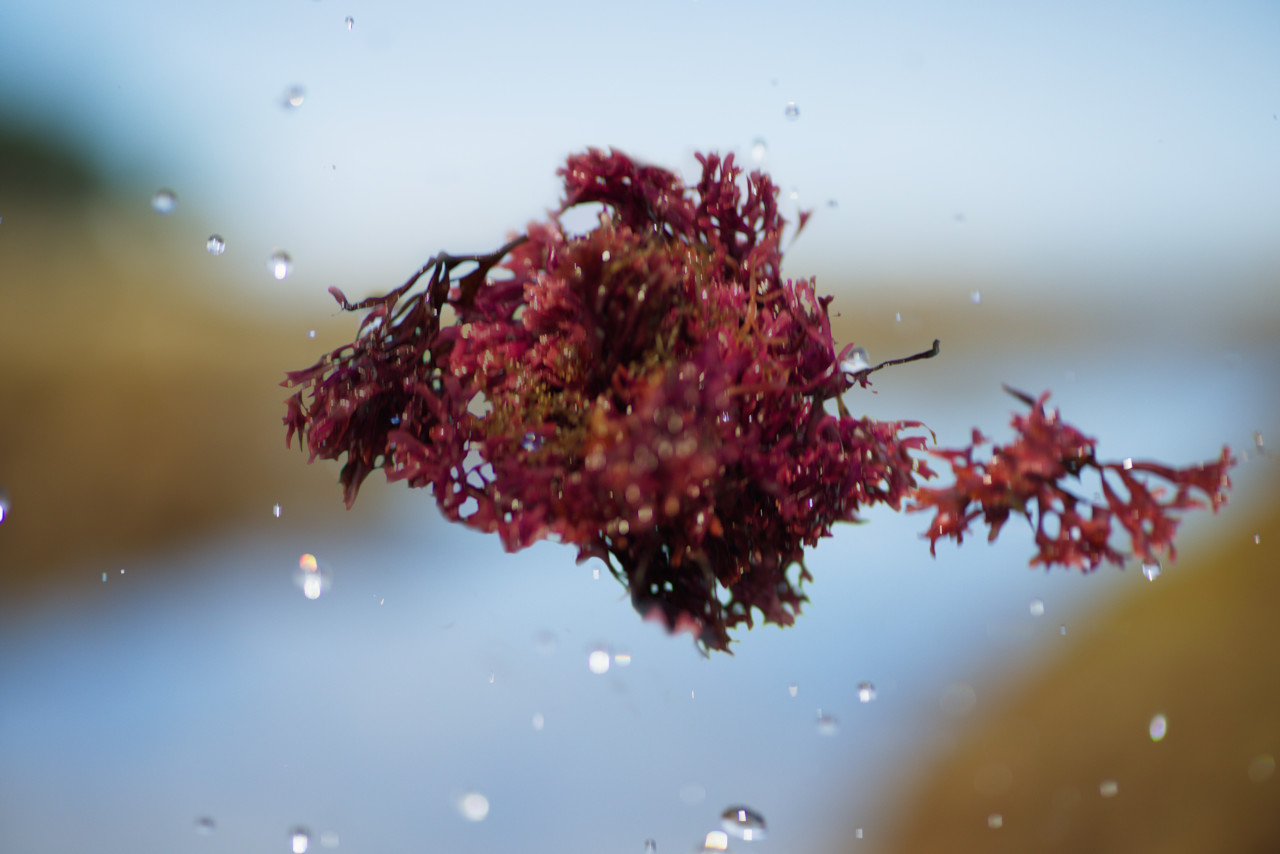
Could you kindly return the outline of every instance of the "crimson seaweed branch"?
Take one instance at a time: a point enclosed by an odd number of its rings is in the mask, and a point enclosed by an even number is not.
[[[299,389],[288,401],[286,442],[296,435],[314,459],[345,459],[339,478],[349,507],[367,475],[380,468],[388,479],[431,490],[444,517],[499,536],[511,552],[551,537],[577,546],[580,560],[599,557],[626,586],[637,610],[674,631],[688,629],[709,649],[728,650],[731,629],[756,620],[790,626],[806,600],[804,550],[870,505],[936,512],[927,537],[961,539],[975,520],[988,525],[993,539],[1012,512],[1026,517],[1036,529],[1035,564],[1092,567],[1124,558],[1111,542],[1113,525],[1126,532],[1137,555],[1173,554],[1174,513],[1196,505],[1194,490],[1219,507],[1232,461],[1226,449],[1215,463],[1180,470],[1151,463],[1100,464],[1093,459],[1093,442],[1043,409],[1045,399],[1020,396],[1032,411],[1013,420],[1018,439],[975,462],[975,446],[957,450],[928,449],[921,423],[852,417],[841,396],[881,367],[934,356],[939,348],[853,372],[844,366],[852,347],[837,352],[827,315],[831,297],[818,297],[813,280],[782,279],[782,229],[775,184],[760,171],[745,176],[730,156],[704,155],[697,187],[687,187],[674,173],[595,149],[568,158],[560,210],[490,255],[437,255],[393,292],[354,303],[332,289],[344,310],[366,312],[355,340],[284,382]],[[582,235],[567,233],[559,216],[571,207],[594,202],[604,206],[596,226]],[[1065,485],[1087,468],[1102,473],[1105,503],[1084,502]],[[951,488],[926,488],[931,460],[942,460],[956,473]],[[1178,488],[1171,500],[1148,488],[1137,473],[1160,477]]]

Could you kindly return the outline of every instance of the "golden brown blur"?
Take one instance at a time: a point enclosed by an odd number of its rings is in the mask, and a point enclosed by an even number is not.
[[[220,292],[211,275],[201,281],[200,265],[179,259],[194,247],[175,246],[159,216],[106,192],[69,153],[59,152],[43,139],[4,139],[0,185],[6,190],[0,252],[0,486],[10,494],[12,520],[0,535],[0,591],[10,606],[28,596],[52,593],[90,558],[97,564],[230,529],[239,519],[270,514],[273,503],[316,504],[341,513],[335,470],[305,466],[296,445],[287,452],[280,423],[286,391],[279,386],[284,370],[313,362],[320,349],[291,325],[259,321],[235,304],[240,294]]]

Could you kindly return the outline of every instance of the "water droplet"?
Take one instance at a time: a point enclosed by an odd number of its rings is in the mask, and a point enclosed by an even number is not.
[[[1033,599],[1030,603],[1029,608],[1030,614],[1035,617],[1043,616],[1045,612],[1045,605],[1042,599]]]
[[[287,92],[284,99],[283,106],[287,108],[297,108],[301,106],[305,99],[305,90],[300,86],[293,86]]]
[[[762,162],[767,153],[767,146],[765,140],[761,138],[756,138],[753,142],[751,148],[750,153],[751,159],[757,163]]]
[[[592,573],[593,580],[598,581],[600,578],[600,572],[598,568],[593,568]]]
[[[531,723],[534,730],[537,731],[541,731],[545,725],[545,717],[540,713],[535,713],[532,717]]]
[[[707,833],[701,851],[705,854],[709,852],[725,851],[728,847],[728,837],[726,833],[722,831],[712,831]]]
[[[310,339],[314,339],[316,336],[316,330],[312,329],[307,331],[307,337]]]
[[[354,18],[350,16],[347,16],[344,22],[347,30],[352,32],[354,25]]]
[[[756,811],[744,806],[733,806],[726,809],[721,815],[721,824],[725,831],[736,838],[746,841],[758,841],[763,839],[768,835],[764,817]]]
[[[1256,534],[1252,537],[1255,544],[1260,544],[1260,534]],[[4,513],[0,512],[0,521],[2,521],[3,514]]]
[[[610,669],[611,659],[608,649],[598,648],[590,652],[588,658],[588,668],[591,673],[598,675],[604,674]]]
[[[101,579],[103,583],[106,583],[108,579],[108,575],[105,571],[103,572],[102,573],[102,579]]]
[[[794,698],[798,695],[798,685],[793,683],[793,684],[788,685],[788,692],[790,696]]]
[[[1153,742],[1159,742],[1165,737],[1167,730],[1167,722],[1164,714],[1156,714],[1151,720],[1149,724],[1149,736]]]
[[[787,119],[793,121],[798,119],[799,115],[799,109],[795,101],[789,101],[785,108],[784,113]]]
[[[310,600],[318,599],[331,585],[331,578],[329,572],[320,566],[315,556],[309,553],[301,555],[299,562],[299,569],[294,578],[295,582],[302,590],[306,598]]]
[[[624,653],[614,654],[613,662],[616,666],[625,667],[631,665],[631,655]]]
[[[339,837],[336,832],[326,831],[321,834],[320,839],[321,846],[327,848],[334,848],[339,847]]]
[[[855,829],[855,838],[860,839],[864,838],[864,833],[863,828],[860,827]]]
[[[861,347],[854,347],[849,352],[849,354],[841,364],[841,370],[846,373],[856,373],[871,367],[867,351]]]
[[[195,821],[195,830],[197,834],[204,835],[209,835],[213,833],[216,828],[215,820],[208,816],[202,816]]]
[[[544,441],[540,435],[532,432],[527,432],[522,440],[521,445],[523,449],[530,452],[534,452],[542,448]]]
[[[458,801],[458,809],[466,821],[477,822],[483,821],[487,816],[490,810],[489,800],[483,794],[476,792],[470,792],[463,795]]]
[[[0,488],[0,523],[3,523],[8,517],[10,513],[10,500],[6,491]]]
[[[1274,775],[1276,764],[1274,758],[1268,754],[1261,754],[1253,758],[1250,762],[1247,771],[1249,779],[1255,783],[1262,783],[1268,781]]]
[[[1157,560],[1149,563],[1145,562],[1142,565],[1142,575],[1149,581],[1154,581],[1161,573],[1162,569],[1161,565]]]
[[[789,198],[793,201],[798,200],[799,194],[797,188],[792,187],[789,192]]]
[[[1001,814],[997,813],[993,813],[987,816],[987,826],[991,829],[1000,829],[1003,824],[1003,818]]]
[[[1099,793],[1101,797],[1108,798],[1113,797],[1118,794],[1118,783],[1114,780],[1105,780],[1099,784]]]
[[[276,250],[270,257],[268,261],[268,269],[272,276],[277,280],[283,280],[291,273],[292,261],[289,254],[281,250]]]
[[[816,720],[816,727],[818,734],[828,737],[836,735],[839,729],[839,723],[837,718],[833,715],[823,712],[819,709]]]
[[[310,842],[310,833],[306,828],[298,827],[292,830],[290,835],[291,841],[291,849],[294,854],[305,854],[309,848]]]
[[[902,319],[902,316],[900,312],[896,312],[895,315],[895,321],[899,323],[901,323]]]
[[[980,304],[982,301],[982,293],[978,290],[973,290],[970,294],[970,299],[973,304]]]
[[[206,248],[209,254],[217,256],[223,254],[226,248],[226,244],[223,238],[217,234],[211,234],[206,241]]]
[[[834,198],[829,198],[827,201],[827,208],[834,209],[838,207],[838,200]]]
[[[277,503],[273,505],[272,510],[273,517],[280,518],[282,514],[282,509],[281,505]]]
[[[177,202],[176,194],[171,189],[161,189],[154,194],[151,199],[151,206],[154,211],[161,214],[166,215],[170,214],[176,210]]]
[[[653,839],[648,839],[644,841],[643,849],[646,854],[655,854],[657,847],[656,841]]]
[[[877,696],[877,691],[874,685],[869,682],[863,682],[858,685],[857,693],[859,701],[863,703],[869,703],[875,700]]]

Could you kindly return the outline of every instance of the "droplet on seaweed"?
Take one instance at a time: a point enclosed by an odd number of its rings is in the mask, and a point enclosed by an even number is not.
[[[874,685],[869,682],[863,682],[859,684],[857,691],[859,701],[863,703],[869,703],[875,700],[877,696],[877,691]]]
[[[799,109],[795,101],[789,101],[786,106],[784,112],[787,119],[793,121],[799,119]]]
[[[283,280],[291,273],[292,261],[290,255],[282,250],[277,250],[273,252],[268,261],[268,269],[272,276],[277,280]]]
[[[217,256],[223,254],[226,248],[225,240],[219,234],[211,234],[206,241],[206,248],[209,254]]]
[[[1149,581],[1154,581],[1161,573],[1162,569],[1161,564],[1157,561],[1142,563],[1142,575]]]
[[[470,792],[463,795],[458,801],[458,810],[467,821],[476,822],[484,821],[490,810],[489,800],[483,794],[476,792]]]
[[[162,189],[154,193],[151,199],[151,206],[154,211],[161,214],[166,215],[170,214],[176,210],[177,202],[176,194],[171,189]]]
[[[841,364],[841,370],[846,373],[857,373],[871,367],[868,357],[867,351],[861,347],[854,347],[849,353],[847,357]]]
[[[764,817],[753,809],[743,806],[733,806],[726,809],[721,815],[721,824],[725,831],[736,838],[746,841],[756,841],[764,839],[768,834]]]

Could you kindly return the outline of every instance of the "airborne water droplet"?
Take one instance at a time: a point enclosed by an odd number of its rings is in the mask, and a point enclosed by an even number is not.
[[[208,816],[202,816],[195,821],[195,830],[197,834],[204,835],[209,835],[213,833],[216,828],[215,820]]]
[[[161,189],[154,194],[151,199],[151,207],[155,212],[166,215],[170,214],[176,209],[177,203],[177,198],[175,193],[169,189]]]
[[[588,657],[588,668],[590,672],[597,675],[602,675],[610,670],[611,658],[608,649],[598,648],[591,651]]]
[[[1142,575],[1149,581],[1153,581],[1160,575],[1162,570],[1161,565],[1157,560],[1152,562],[1142,564]]]
[[[9,515],[10,509],[10,500],[6,491],[0,488],[0,523],[3,523]]]
[[[1164,714],[1157,714],[1151,720],[1149,724],[1149,736],[1153,742],[1159,742],[1165,737],[1167,730],[1167,722]]]
[[[869,703],[875,700],[877,696],[877,692],[875,686],[869,682],[861,682],[858,687],[858,698],[861,703]]]
[[[790,696],[794,698],[798,695],[798,685],[793,683],[793,684],[788,685],[788,691]]]
[[[816,720],[816,727],[818,734],[829,737],[837,734],[839,727],[838,719],[833,715],[819,711]]]
[[[752,160],[758,163],[763,161],[767,153],[767,146],[765,140],[761,138],[757,138],[753,141],[750,153]]]
[[[1003,824],[1003,818],[1001,814],[997,813],[992,813],[987,818],[987,826],[991,829],[1000,829]]]
[[[305,99],[305,92],[301,86],[293,86],[287,92],[284,99],[283,106],[287,108],[296,108],[301,106]]]
[[[655,839],[646,839],[643,848],[645,854],[655,854],[657,847]]]
[[[298,827],[291,831],[291,851],[295,854],[305,854],[309,848],[310,842],[310,833],[306,828]]]
[[[353,30],[354,24],[354,18],[350,16],[346,17],[344,22],[347,30],[349,31]]]
[[[275,518],[280,518],[282,513],[282,509],[281,505],[277,503],[273,505],[272,509],[272,513]]]
[[[1114,780],[1104,780],[1099,787],[1099,793],[1101,797],[1107,798],[1114,797],[1118,792],[1118,783]]]
[[[268,269],[272,276],[277,280],[283,280],[291,273],[292,261],[290,255],[282,250],[277,250],[273,252],[268,261]]]
[[[1042,599],[1033,599],[1030,603],[1029,608],[1030,614],[1035,617],[1043,616],[1045,612],[1045,605]]]
[[[786,106],[784,112],[787,119],[793,121],[798,119],[800,113],[797,105],[795,101],[789,101]]]
[[[725,831],[734,837],[747,841],[758,841],[763,839],[768,835],[764,817],[753,809],[743,806],[731,806],[723,812],[721,818],[721,824]]]
[[[219,234],[211,234],[206,242],[206,248],[209,254],[217,256],[225,253],[226,245],[224,240]]]
[[[458,809],[465,819],[472,822],[480,822],[486,818],[490,810],[489,800],[483,794],[476,792],[470,792],[463,795],[458,802]]]
[[[972,303],[976,304],[980,304],[982,301],[982,293],[978,290],[973,290],[970,294],[970,298]]]

